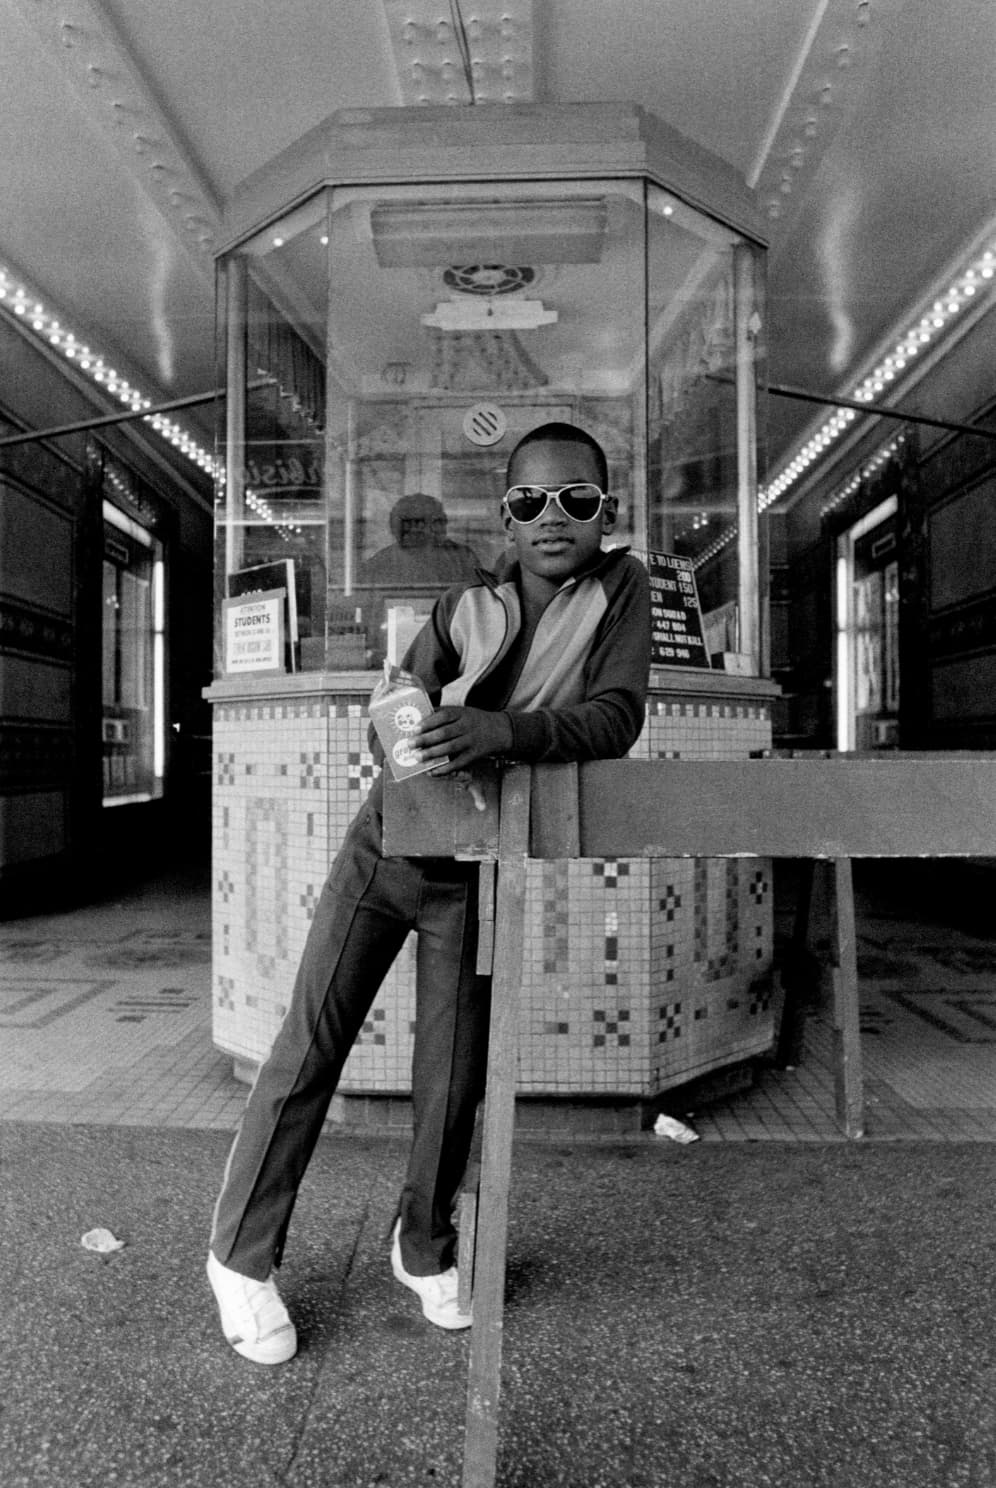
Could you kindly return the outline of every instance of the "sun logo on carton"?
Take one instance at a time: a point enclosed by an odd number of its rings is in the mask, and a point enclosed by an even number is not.
[[[418,708],[409,704],[398,708],[394,715],[394,723],[399,732],[406,734],[416,733],[422,721],[422,716]]]

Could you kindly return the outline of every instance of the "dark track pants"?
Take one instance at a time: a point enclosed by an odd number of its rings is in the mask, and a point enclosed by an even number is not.
[[[351,825],[316,908],[287,1015],[253,1087],[229,1159],[215,1211],[211,1247],[220,1262],[241,1273],[263,1281],[280,1261],[296,1195],[347,1057],[382,982],[410,930],[418,931],[415,1038],[412,1071],[413,1141],[400,1205],[402,1257],[407,1270],[416,1275],[436,1274],[452,1264],[455,1247],[451,1210],[468,1159],[477,1105],[484,1091],[490,983],[475,974],[477,932],[477,864],[381,857],[381,821],[375,794]]]

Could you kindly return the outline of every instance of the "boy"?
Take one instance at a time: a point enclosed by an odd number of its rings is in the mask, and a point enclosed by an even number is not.
[[[287,1015],[250,1095],[217,1202],[207,1268],[227,1340],[243,1356],[265,1365],[283,1362],[296,1351],[296,1333],[274,1284],[293,1204],[341,1071],[384,976],[411,929],[418,930],[416,1020],[412,1073],[413,1139],[392,1240],[391,1263],[396,1279],[418,1295],[424,1316],[444,1329],[466,1328],[472,1317],[459,1309],[452,1206],[466,1164],[485,1070],[490,985],[476,975],[477,864],[447,860],[381,857],[382,780],[378,779],[347,833],[316,909]],[[587,433],[567,423],[546,424],[523,437],[510,456],[502,518],[512,552],[495,575],[483,573],[446,591],[405,658],[405,668],[420,677],[436,706],[414,740],[425,761],[440,760],[434,774],[462,772],[488,756],[536,762],[618,757],[626,753],[643,727],[650,646],[649,587],[645,569],[624,550],[601,551],[601,542],[616,523],[617,499],[606,492],[607,468],[602,449]]]

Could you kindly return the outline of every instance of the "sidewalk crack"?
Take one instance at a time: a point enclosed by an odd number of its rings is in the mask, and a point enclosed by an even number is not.
[[[324,1376],[328,1357],[327,1351],[318,1362],[304,1407],[299,1417],[290,1456],[284,1469],[275,1475],[275,1482],[285,1488],[289,1488],[294,1480],[293,1476],[299,1463],[301,1450],[313,1415],[318,1390]],[[370,1216],[371,1203],[369,1197],[364,1204],[339,1287],[333,1295],[336,1302],[342,1304],[354,1269],[361,1239],[366,1229]]]

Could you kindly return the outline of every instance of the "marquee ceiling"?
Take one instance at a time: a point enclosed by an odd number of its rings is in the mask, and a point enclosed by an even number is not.
[[[996,244],[996,9],[990,0],[485,0],[214,0],[0,0],[3,44],[0,48],[0,264],[47,314],[38,332],[20,315],[23,332],[48,336],[54,316],[154,402],[206,392],[214,383],[212,255],[224,202],[238,183],[336,109],[432,102],[499,100],[638,102],[731,164],[755,190],[771,240],[769,333],[771,380],[827,394],[852,395],[932,301]],[[805,404],[771,401],[770,466],[776,473],[822,416]],[[994,279],[980,280],[946,319],[945,336],[992,306]],[[210,412],[192,408],[176,418],[195,438],[210,442]],[[114,397],[72,369],[88,388],[95,414],[116,407]],[[908,370],[881,397],[901,403]],[[203,487],[203,476],[181,456],[178,467]],[[0,313],[13,317],[11,292]]]

